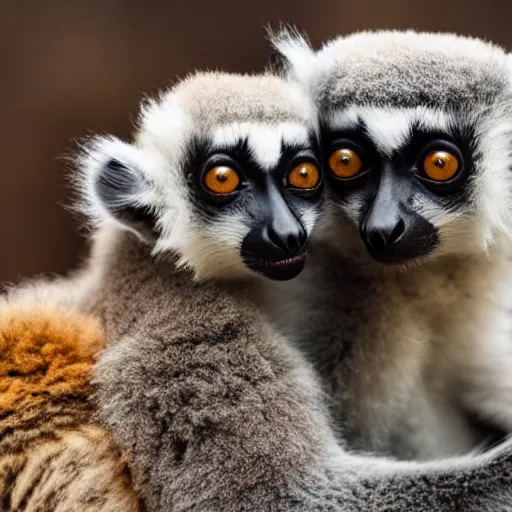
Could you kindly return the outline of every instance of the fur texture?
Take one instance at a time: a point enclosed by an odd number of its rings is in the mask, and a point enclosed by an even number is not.
[[[270,325],[252,297],[257,281],[239,265],[229,267],[231,280],[225,280],[225,259],[240,242],[230,236],[219,240],[226,227],[225,220],[199,217],[195,193],[174,176],[191,176],[188,181],[194,183],[193,155],[183,163],[166,149],[173,145],[165,124],[157,125],[144,118],[138,140],[137,164],[125,160],[136,153],[128,145],[123,146],[124,156],[116,152],[120,145],[93,145],[81,165],[88,212],[96,207],[104,219],[97,231],[96,245],[103,257],[94,261],[99,283],[92,311],[103,320],[110,343],[96,367],[97,396],[101,417],[129,457],[149,510],[277,510],[420,510],[506,510],[510,503],[510,473],[508,467],[508,446],[502,446],[494,453],[430,464],[403,463],[346,453],[336,442],[316,379],[298,351]],[[157,214],[155,239],[149,239],[122,215],[122,201],[133,205],[144,204]],[[237,109],[247,114],[246,125],[282,133],[280,121],[267,126],[257,110],[243,105],[245,94],[234,94]],[[96,178],[104,172],[110,175],[112,157],[137,175],[109,180],[109,194],[98,193]],[[176,98],[175,110],[183,120],[196,103],[196,96],[214,89],[204,86],[198,90],[190,80],[184,85],[195,93]],[[289,206],[301,220],[315,217],[316,203],[294,210],[292,194],[286,196]],[[156,194],[164,178],[175,186],[165,196],[165,203],[143,203]],[[266,82],[256,79],[260,95],[246,98],[249,104],[275,97],[273,77],[268,95],[262,93]],[[183,239],[168,239],[180,218],[190,219]],[[248,138],[253,152],[263,154],[267,137]],[[124,195],[128,184],[146,183],[144,195]],[[218,133],[217,123],[225,123],[224,108],[209,120],[211,132]],[[243,207],[239,207],[236,218],[239,235],[245,232]],[[178,196],[184,201],[178,214],[170,207]],[[173,134],[185,146],[192,135]],[[279,102],[296,113],[297,103]],[[240,140],[236,130],[234,138],[224,137],[223,144]],[[246,77],[244,91],[252,91],[251,79]],[[281,82],[283,99],[289,96],[285,82]],[[201,239],[202,244],[191,246],[188,241]],[[165,98],[159,105],[167,113]],[[216,94],[205,105],[214,105]],[[311,129],[314,121],[302,121]],[[209,80],[227,80],[209,75]],[[194,78],[202,84],[205,77]],[[204,279],[207,266],[209,279]]]
[[[331,411],[342,436],[353,448],[411,459],[434,459],[467,452],[486,441],[495,427],[504,432],[509,431],[508,401],[510,365],[510,321],[506,309],[500,305],[508,298],[508,289],[496,289],[508,262],[495,258],[449,259],[404,270],[380,269],[364,252],[364,247],[341,250],[318,241],[311,250],[308,264],[303,274],[285,290],[275,290],[267,300],[275,301],[273,310],[276,320],[289,337],[297,342],[324,378],[324,388],[330,397]],[[284,304],[285,297],[301,297]],[[355,241],[358,234],[347,226]]]
[[[171,92],[144,117],[136,146],[110,138],[93,141],[80,161],[84,202],[83,208],[92,218],[95,229],[92,257],[80,278],[89,292],[77,294],[78,308],[100,317],[109,341],[95,368],[96,397],[101,418],[130,461],[134,476],[149,511],[345,511],[508,511],[512,506],[511,444],[507,443],[488,453],[423,464],[362,456],[347,452],[337,443],[318,383],[309,365],[285,337],[270,324],[252,296],[258,281],[240,262],[239,246],[250,219],[240,205],[236,216],[201,215],[201,204],[192,187],[195,169],[190,159],[196,125],[187,123],[202,93],[217,91],[205,104],[208,109],[217,101],[218,88],[207,88],[201,75],[185,84],[195,92],[167,108]],[[215,132],[229,110],[239,109],[249,117],[243,121],[259,130],[266,107],[253,108],[256,97],[265,102],[274,97],[276,76],[270,80],[268,94],[264,93],[267,82],[260,77],[253,81],[260,95],[250,96],[252,79],[246,76],[235,106],[208,110],[209,128]],[[310,230],[316,217],[317,204],[293,203],[292,194],[286,193],[287,206]],[[288,105],[293,114],[282,115],[287,128],[297,112],[297,103],[286,103],[285,98],[303,96],[282,80],[279,112]],[[234,131],[235,138],[223,137],[222,142],[250,144],[252,153],[263,154],[268,136],[239,141],[247,131]],[[308,133],[317,123],[313,120],[304,120],[303,133]],[[37,285],[46,289],[39,296],[52,296],[51,285]],[[275,118],[276,134],[284,133],[280,122]],[[226,78],[209,75],[210,80],[225,83]],[[216,151],[215,138],[204,147]],[[258,168],[262,175],[268,172],[261,160]],[[28,301],[27,288],[18,295]],[[291,130],[296,145],[299,130]]]
[[[437,107],[446,110],[463,107],[468,104],[489,105],[508,91],[510,84],[508,75],[509,57],[502,48],[478,39],[449,34],[421,33],[413,31],[381,31],[377,32],[363,32],[335,39],[326,43],[318,52],[314,52],[306,41],[295,33],[282,33],[273,38],[274,44],[287,60],[294,76],[305,85],[322,108],[337,109],[352,105],[390,106],[404,108],[414,108],[418,106]]]
[[[316,53],[298,38],[285,36],[276,43],[289,59],[291,68],[318,106],[324,136],[364,136],[375,157],[367,173],[372,177],[347,191],[336,191],[333,179],[325,221],[317,234],[319,242],[307,272],[296,282],[298,301],[276,310],[276,316],[309,355],[323,377],[337,422],[351,446],[407,458],[434,458],[464,452],[487,441],[490,433],[506,434],[512,432],[512,358],[509,285],[512,188],[510,169],[512,165],[512,87],[509,55],[489,43],[451,35],[379,32],[358,34],[333,40]],[[409,198],[406,206],[434,226],[440,242],[427,254],[394,268],[385,268],[369,256],[359,233],[386,172],[399,174],[405,170],[392,166],[415,145],[417,132],[453,140],[466,152],[466,181],[453,193],[437,194],[425,185]],[[328,144],[323,155],[329,158]]]
[[[28,307],[19,303],[15,304],[2,306],[0,314],[0,460],[0,510],[7,512],[22,510],[29,512],[45,511],[76,512],[81,511],[122,512],[139,510],[138,500],[132,488],[130,472],[127,465],[104,428],[92,422],[93,409],[89,400],[92,393],[90,379],[94,358],[104,344],[104,333],[96,319],[53,307]]]
[[[510,463],[505,445],[497,453],[422,465],[351,455],[336,445],[315,379],[301,357],[266,321],[258,307],[248,296],[246,284],[193,283],[192,275],[166,262],[154,260],[146,248],[130,235],[123,235],[112,250],[110,261],[105,261],[104,287],[98,312],[104,320],[111,343],[96,367],[98,401],[104,420],[126,453],[130,453],[138,484],[143,489],[149,510],[297,511],[422,510],[509,510]]]

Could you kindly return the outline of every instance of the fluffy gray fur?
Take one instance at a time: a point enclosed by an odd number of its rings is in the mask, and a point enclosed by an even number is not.
[[[104,275],[98,296],[99,308],[112,343],[95,367],[101,416],[124,451],[130,454],[132,465],[149,510],[296,511],[408,511],[509,510],[512,457],[506,445],[489,454],[422,465],[354,455],[344,452],[335,441],[315,378],[298,353],[268,323],[247,292],[247,284],[194,283],[191,273],[177,270],[172,262],[155,260],[148,249],[131,235],[117,233],[108,259],[104,261]]]
[[[412,31],[382,31],[378,32],[363,32],[335,39],[328,42],[315,54],[304,39],[294,33],[284,32],[273,37],[274,45],[289,59],[294,75],[308,85],[316,101],[325,107],[338,108],[352,104],[378,106],[414,107],[418,105],[456,108],[469,103],[490,104],[509,89],[509,76],[506,66],[507,55],[502,48],[480,40],[451,34],[419,33]]]
[[[487,453],[429,463],[401,462],[349,453],[337,443],[319,386],[310,366],[286,338],[272,326],[254,298],[257,287],[266,287],[238,263],[238,241],[245,228],[222,218],[216,226],[217,242],[210,227],[193,214],[192,198],[184,192],[180,177],[187,162],[178,158],[196,124],[186,121],[196,102],[194,94],[188,103],[174,96],[172,91],[147,110],[135,146],[110,138],[91,143],[81,161],[85,210],[96,225],[91,260],[76,282],[86,290],[81,294],[66,285],[64,303],[77,301],[79,308],[102,317],[110,341],[95,369],[99,414],[131,462],[137,483],[150,511],[359,511],[504,511],[512,509],[512,446],[509,442]],[[236,139],[251,124],[260,124],[265,106],[252,110],[242,103],[254,104],[251,85],[260,90],[263,103],[272,95],[263,94],[266,79],[245,77],[239,78],[245,94],[236,95],[237,108],[254,113],[232,132],[222,132],[223,142]],[[119,195],[104,203],[96,188],[98,178],[112,159],[132,170],[136,186],[128,196],[125,182],[111,181],[112,193],[120,186]],[[159,229],[151,235],[117,213],[128,205],[152,207]],[[308,104],[290,83],[281,82],[280,108],[305,113]],[[287,136],[276,123],[269,125],[271,137],[254,137],[254,150],[258,155],[275,136]],[[36,285],[41,301],[57,296],[57,285]],[[310,233],[316,210],[299,212]],[[201,75],[187,83],[191,87],[207,79]],[[230,230],[220,245],[218,238],[227,225]],[[26,301],[30,290],[24,289],[17,296]],[[303,117],[300,123],[314,125],[314,120]],[[267,77],[274,92],[277,78]],[[199,87],[197,95],[216,88]],[[218,99],[215,94],[205,105],[213,105]],[[231,279],[225,281],[227,260]],[[357,325],[367,319],[353,319]],[[296,126],[291,132],[299,138]]]
[[[317,366],[332,400],[332,412],[351,446],[407,458],[428,459],[465,452],[486,440],[490,430],[512,432],[512,356],[510,310],[510,255],[512,188],[512,86],[509,55],[491,44],[458,36],[377,31],[336,39],[315,53],[300,38],[284,35],[275,42],[290,62],[292,73],[312,95],[320,110],[320,118],[326,129],[335,131],[362,121],[379,154],[394,155],[411,136],[413,125],[444,133],[458,127],[463,134],[474,133],[470,141],[473,164],[466,203],[451,207],[430,193],[417,194],[411,206],[439,230],[440,242],[433,252],[400,268],[384,268],[369,257],[357,231],[367,206],[357,191],[343,200],[330,196],[326,221],[318,233],[318,244],[307,271],[294,283],[301,300],[277,310],[276,315]]]

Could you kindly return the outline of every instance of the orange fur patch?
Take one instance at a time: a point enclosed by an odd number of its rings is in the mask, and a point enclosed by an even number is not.
[[[98,321],[92,317],[54,308],[32,307],[20,308],[15,306],[0,311],[0,414],[4,414],[23,404],[35,404],[53,396],[65,395],[70,396],[88,395],[91,390],[90,380],[92,367],[96,355],[104,345],[104,333]]]

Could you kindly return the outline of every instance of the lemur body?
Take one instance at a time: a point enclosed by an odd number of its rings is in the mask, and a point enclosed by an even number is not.
[[[499,473],[494,473],[494,462],[479,462],[477,458],[496,457],[502,448],[492,454],[421,465],[349,454],[337,443],[314,375],[298,351],[272,327],[252,297],[255,276],[263,274],[275,280],[293,277],[301,271],[304,248],[321,201],[321,178],[316,167],[315,112],[297,87],[270,76],[196,75],[144,110],[136,146],[105,138],[93,143],[81,162],[86,211],[98,219],[102,248],[100,288],[96,291],[94,312],[104,321],[110,343],[95,368],[101,418],[132,462],[134,475],[151,510],[387,510],[451,510],[507,506],[508,495],[502,496],[500,485],[509,485],[507,465],[499,463]],[[209,174],[220,166],[236,171],[235,187],[211,196]],[[220,184],[233,183],[230,174]],[[461,494],[461,482],[468,486]]]
[[[403,462],[352,454],[337,442],[315,375],[298,350],[272,326],[251,295],[262,274],[273,279],[288,279],[301,272],[305,245],[321,201],[321,179],[316,164],[314,111],[298,88],[273,76],[245,77],[199,73],[144,108],[136,144],[128,144],[111,137],[95,139],[85,150],[80,163],[84,210],[95,223],[92,258],[79,280],[89,288],[84,294],[67,287],[66,300],[79,299],[77,308],[101,318],[109,341],[95,368],[96,399],[101,420],[129,460],[134,478],[149,511],[180,510],[264,511],[433,511],[506,511],[512,505],[512,451],[508,442],[487,453],[428,463]],[[56,286],[35,285],[40,300],[55,296]],[[28,300],[26,288],[11,295],[11,300]]]
[[[275,42],[291,63],[291,70],[319,107],[323,138],[323,155],[329,177],[327,216],[305,273],[292,285],[297,287],[294,301],[275,311],[276,317],[314,362],[324,380],[336,421],[351,446],[406,458],[430,459],[464,452],[482,444],[496,428],[500,434],[512,432],[512,368],[510,268],[509,256],[512,213],[512,85],[509,54],[487,43],[450,35],[385,32],[358,34],[330,42],[315,54],[302,39],[287,35]]]
[[[508,370],[510,328],[508,315],[503,303],[509,290],[496,290],[496,284],[504,287],[503,278],[508,272],[508,262],[484,258],[480,262],[454,259],[430,265],[426,268],[415,267],[403,272],[383,271],[364,258],[343,257],[331,246],[319,242],[312,245],[304,274],[285,291],[273,292],[266,300],[275,300],[274,314],[278,323],[290,339],[294,339],[322,376],[334,420],[342,436],[352,448],[411,459],[433,459],[466,452],[494,437],[495,431],[508,432]],[[297,304],[284,304],[285,297],[301,297]]]
[[[287,341],[268,325],[265,317],[247,293],[247,284],[193,283],[190,275],[151,258],[149,250],[129,235],[116,241],[111,261],[105,268],[102,314],[110,338],[117,341],[105,352],[96,369],[99,402],[105,422],[125,453],[130,453],[139,487],[145,490],[149,510],[311,510],[370,511],[451,510],[508,506],[508,501],[502,500],[500,488],[487,488],[491,481],[509,478],[509,462],[500,463],[498,472],[488,472],[488,461],[477,470],[477,459],[471,458],[419,465],[349,454],[336,444],[317,384],[309,367]],[[460,462],[476,468],[461,469]],[[130,285],[126,287],[126,275],[130,277]]]

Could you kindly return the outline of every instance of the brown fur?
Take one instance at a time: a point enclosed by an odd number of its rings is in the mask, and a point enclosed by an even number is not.
[[[0,409],[2,417],[14,409],[32,405],[36,402],[47,401],[47,394],[53,398],[69,396],[86,397],[90,394],[90,371],[95,355],[104,344],[104,334],[99,324],[95,319],[75,314],[71,315],[65,311],[48,309],[23,310],[15,307],[0,313],[0,352],[2,356],[0,363]]]
[[[85,512],[89,511],[116,512],[130,512],[139,510],[127,466],[105,430],[93,422],[89,397],[92,390],[90,381],[92,365],[98,352],[104,345],[104,334],[98,322],[93,318],[54,308],[10,306],[0,310],[0,440],[0,511],[40,511]]]

